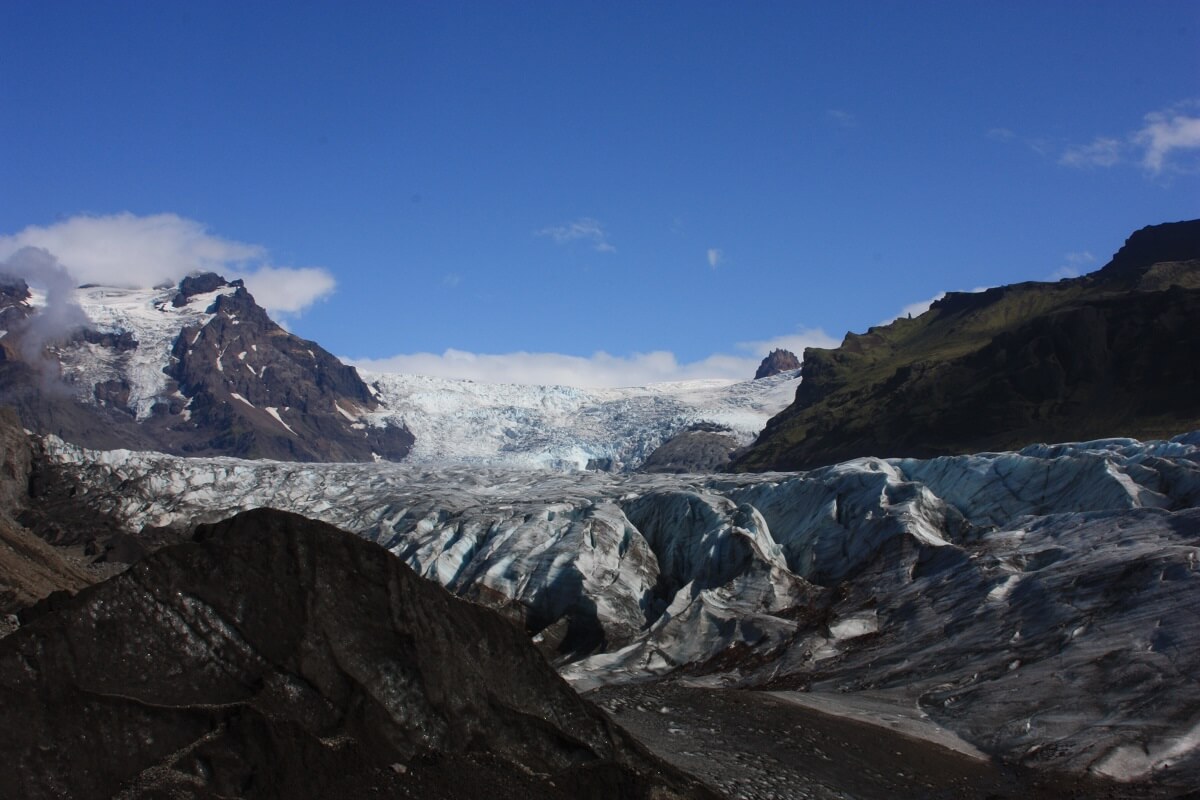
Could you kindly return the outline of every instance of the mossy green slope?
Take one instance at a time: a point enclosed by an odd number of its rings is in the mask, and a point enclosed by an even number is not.
[[[1133,234],[1109,264],[1096,273],[1053,283],[1024,283],[993,288],[981,293],[950,293],[923,314],[847,336],[838,349],[806,349],[796,401],[769,422],[756,443],[735,463],[736,470],[752,471],[805,469],[859,456],[916,457],[1017,448],[1038,441],[1062,441],[1114,436],[1157,438],[1200,427],[1200,224],[1199,220],[1147,227]]]

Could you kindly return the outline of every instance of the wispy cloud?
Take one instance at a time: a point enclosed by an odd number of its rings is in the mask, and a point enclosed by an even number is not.
[[[540,352],[521,352],[489,354],[450,349],[440,353],[403,354],[381,359],[343,359],[366,371],[431,375],[446,378],[468,379],[489,383],[560,385],[588,388],[610,388],[699,379],[750,380],[761,359],[771,350],[780,347],[802,355],[805,347],[836,347],[838,342],[820,330],[801,329],[795,333],[764,340],[736,343],[734,354],[718,353],[692,362],[683,362],[670,351],[657,351],[621,356],[600,352],[585,356]]]
[[[461,284],[462,280],[461,276],[456,273],[448,273],[443,277],[442,282],[443,286],[450,288],[456,288]]]
[[[844,128],[852,128],[857,126],[857,120],[855,116],[849,112],[841,109],[830,109],[825,112],[825,119],[832,124]]]
[[[722,262],[724,254],[722,250],[717,248],[709,248],[707,251],[707,260],[710,268],[715,270]]]
[[[597,252],[615,252],[616,248],[609,242],[607,233],[604,229],[603,224],[595,218],[583,217],[560,225],[546,227],[535,231],[535,235],[549,238],[560,244],[566,244],[579,241],[590,243]]]
[[[47,226],[30,226],[14,234],[0,235],[0,260],[25,247],[39,247],[49,252],[68,270],[77,282],[133,287],[146,287],[175,282],[193,271],[214,271],[231,278],[243,278],[258,302],[273,313],[296,314],[333,292],[337,282],[327,270],[319,267],[293,267],[272,265],[265,247],[216,236],[201,223],[169,213],[139,216],[127,212],[113,215],[78,215]]]
[[[986,134],[987,138],[997,141],[1010,141],[1016,138],[1016,133],[1008,128],[997,127],[988,130]]]
[[[1119,140],[1108,137],[1098,137],[1088,144],[1069,147],[1059,158],[1059,163],[1063,165],[1077,168],[1112,167],[1121,161],[1123,145]]]
[[[1048,276],[1048,280],[1053,281],[1077,277],[1090,265],[1096,261],[1095,256],[1087,251],[1066,253],[1063,257],[1063,263]]]
[[[1090,143],[1068,146],[1058,158],[1061,165],[1077,168],[1107,168],[1125,164],[1140,165],[1149,175],[1157,177],[1165,174],[1194,172],[1200,169],[1200,101],[1188,101],[1144,115],[1141,127],[1122,137],[1107,135],[1096,136]]]

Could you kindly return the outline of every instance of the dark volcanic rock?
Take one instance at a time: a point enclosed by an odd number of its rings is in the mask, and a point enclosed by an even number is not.
[[[77,590],[93,582],[86,571],[64,558],[61,553],[18,524],[13,518],[29,503],[28,491],[30,476],[34,467],[34,455],[29,441],[12,409],[0,409],[0,614],[7,614],[18,610],[57,590]]]
[[[707,473],[725,471],[729,466],[732,458],[739,448],[738,440],[730,434],[729,429],[719,425],[700,422],[673,436],[653,451],[643,464],[640,471],[648,473]]]
[[[787,371],[801,369],[801,363],[794,353],[783,349],[775,349],[766,356],[760,364],[754,376],[755,380],[772,376]]]
[[[179,290],[173,299],[172,304],[176,307],[181,307],[187,304],[190,298],[196,295],[212,292],[226,286],[242,287],[245,283],[241,280],[228,281],[218,274],[209,272],[187,276],[180,281]]]
[[[196,531],[194,542],[159,550],[115,578],[57,602],[0,643],[0,747],[9,759],[0,776],[0,797],[206,797],[305,798],[367,795],[448,797],[649,797],[708,796],[650,756],[565,684],[531,645],[520,628],[491,611],[457,599],[416,575],[380,547],[320,523],[282,512],[260,509]]]
[[[187,420],[171,425],[174,431],[192,435],[180,448],[187,455],[222,454],[242,457],[310,461],[369,461],[376,455],[388,460],[400,461],[410,449],[414,438],[406,429],[392,426],[379,427],[353,422],[362,412],[374,409],[378,402],[353,368],[344,364],[314,342],[301,339],[279,327],[242,286],[233,293],[219,296],[209,310],[215,316],[200,329],[184,329],[175,342],[172,359],[165,371],[178,382],[180,392],[189,399]]]
[[[1034,442],[1082,440],[1113,436],[1162,439],[1200,426],[1200,330],[1193,321],[1200,318],[1200,221],[1149,227],[1134,234],[1109,265],[1093,274],[1054,283],[1023,283],[975,293],[949,293],[925,314],[847,336],[838,350],[807,349],[795,402],[769,422],[753,446],[735,462],[737,469],[762,471],[805,469],[862,456],[921,457],[1018,448]]]

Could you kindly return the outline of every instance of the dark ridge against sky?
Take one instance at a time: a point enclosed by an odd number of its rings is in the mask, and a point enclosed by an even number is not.
[[[510,381],[618,385],[697,377],[750,378],[758,359],[773,346],[829,345],[949,291],[1063,277],[1098,269],[1136,227],[1200,216],[1200,2],[1184,2],[524,3],[0,3],[0,260],[28,245],[44,247],[80,280],[149,285],[203,268],[246,277],[250,289],[295,332],[372,368]]]

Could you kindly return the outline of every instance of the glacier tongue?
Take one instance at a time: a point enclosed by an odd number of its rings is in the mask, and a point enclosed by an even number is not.
[[[482,383],[413,375],[363,372],[361,377],[374,388],[383,408],[369,415],[372,424],[403,423],[417,439],[407,461],[424,464],[469,464],[479,466],[582,470],[602,464],[612,470],[635,469],[666,439],[693,423],[702,421],[725,426],[741,444],[749,444],[771,418],[791,402],[799,381],[798,370],[754,381],[700,380],[615,389],[582,389],[572,387]]]
[[[1133,779],[1166,769],[1200,778],[1200,692],[1194,679],[1200,660],[1200,436],[1189,434],[1164,443],[1114,440],[1028,448],[1022,451],[920,460],[861,459],[804,473],[706,476],[624,475],[386,464],[304,464],[227,459],[186,459],[151,453],[86,451],[50,437],[41,440],[46,459],[87,501],[117,516],[132,533],[147,525],[183,528],[261,505],[283,508],[327,521],[382,544],[427,578],[519,617],[566,677],[582,689],[681,671],[732,684],[849,692],[890,692],[985,751],[1016,760]]]

